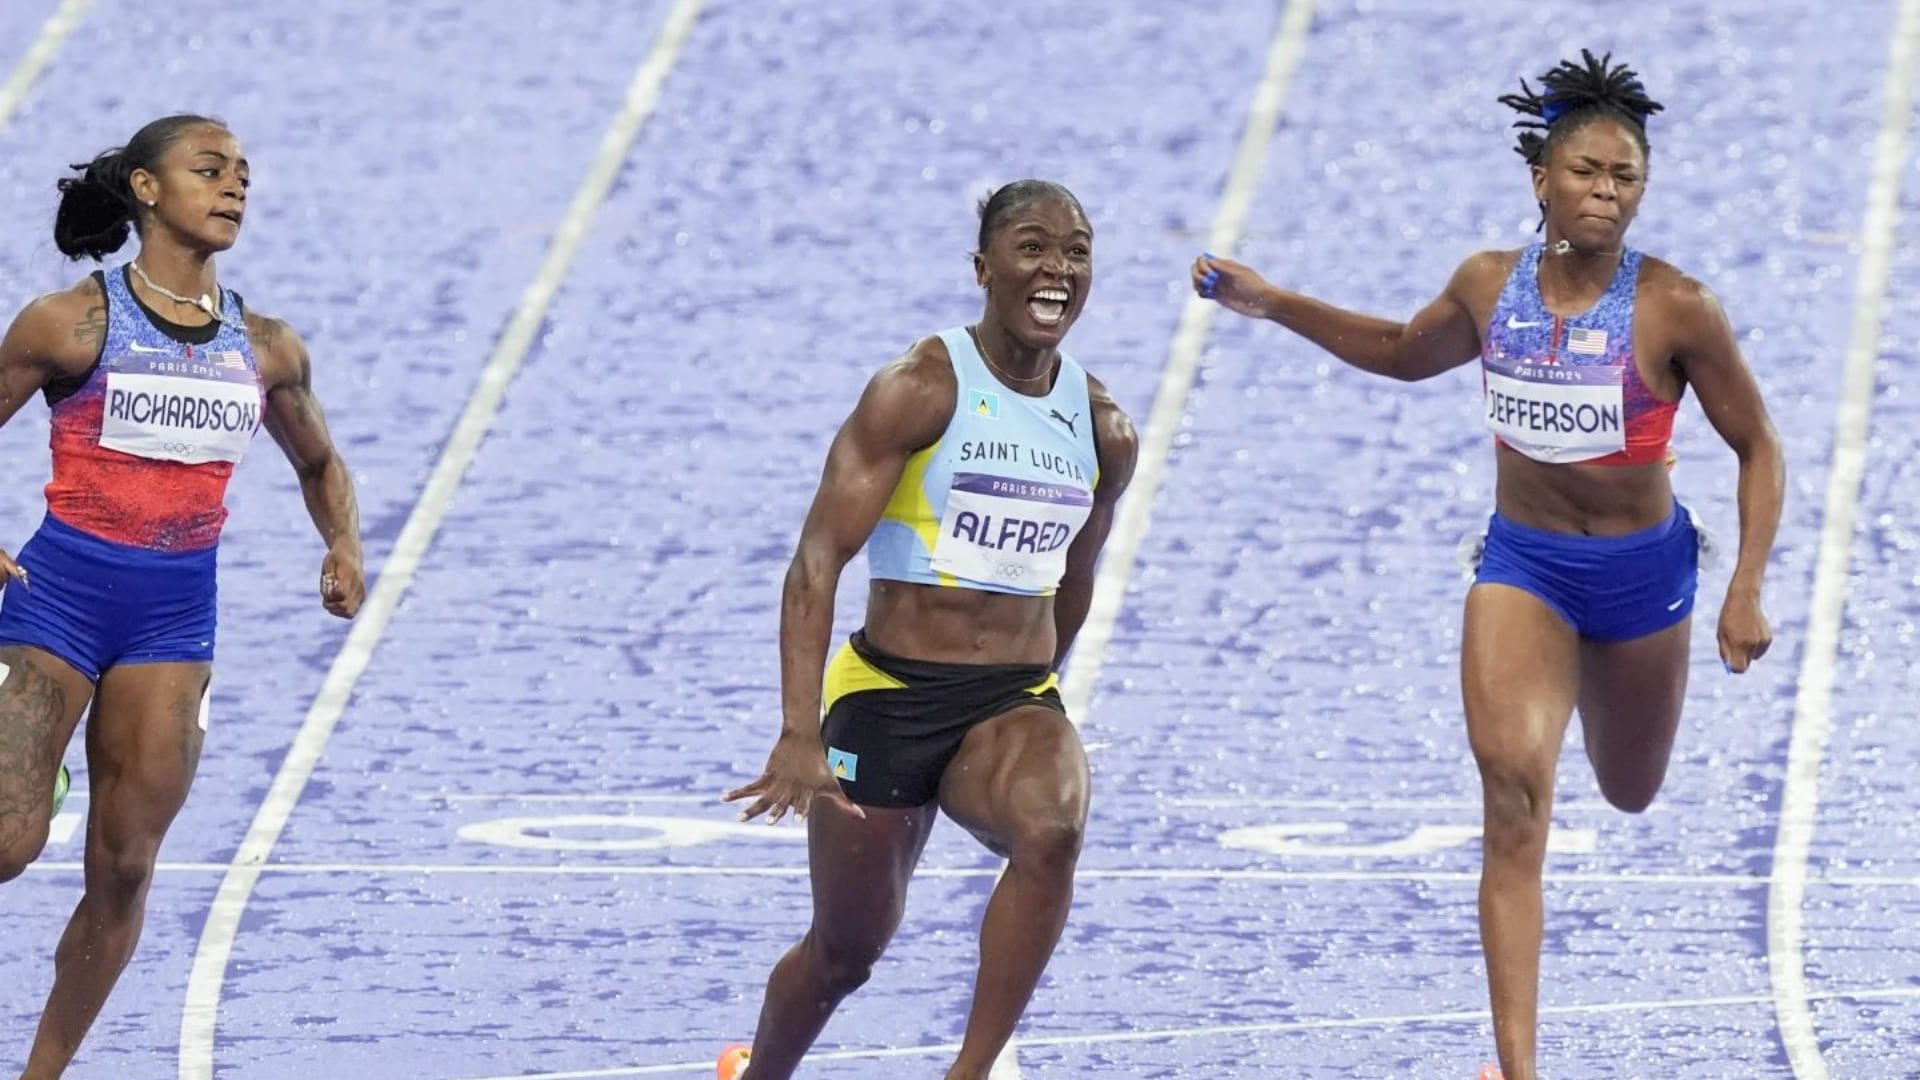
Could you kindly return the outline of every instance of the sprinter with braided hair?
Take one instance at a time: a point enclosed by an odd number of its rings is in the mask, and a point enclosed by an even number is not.
[[[1244,265],[1207,255],[1191,268],[1195,291],[1239,313],[1278,322],[1361,370],[1411,382],[1481,360],[1486,423],[1496,439],[1496,510],[1479,548],[1465,606],[1461,677],[1469,739],[1482,776],[1485,826],[1479,914],[1499,1059],[1509,1080],[1536,1080],[1535,1033],[1543,920],[1541,879],[1559,751],[1576,707],[1600,791],[1628,813],[1646,809],[1664,780],[1682,709],[1699,551],[1695,523],[1674,497],[1664,459],[1677,403],[1690,384],[1714,428],[1739,457],[1739,557],[1719,616],[1718,647],[1728,672],[1744,672],[1771,644],[1759,592],[1784,500],[1784,467],[1777,437],[1721,307],[1709,289],[1664,262],[1625,247],[1625,234],[1640,206],[1648,175],[1647,119],[1660,110],[1632,70],[1586,52],[1501,101],[1523,114],[1519,150],[1530,166],[1545,237],[1522,250],[1481,252],[1464,261],[1439,297],[1406,323],[1357,314],[1271,285]]]

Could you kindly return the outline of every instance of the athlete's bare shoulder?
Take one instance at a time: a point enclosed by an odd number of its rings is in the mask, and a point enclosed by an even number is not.
[[[1662,337],[1655,339],[1666,353],[1681,360],[1705,354],[1723,354],[1737,357],[1737,347],[1729,318],[1716,294],[1708,286],[1669,263],[1651,256],[1643,256],[1635,298],[1637,310]]]
[[[889,396],[901,405],[914,405],[950,412],[957,393],[957,382],[948,347],[938,335],[931,335],[917,341],[901,355],[884,365],[874,376],[873,385],[884,383]]]
[[[885,444],[912,449],[929,445],[940,438],[953,414],[959,390],[946,345],[937,335],[919,340],[904,353],[885,364],[872,376],[850,420],[860,429]]]
[[[107,299],[97,279],[90,275],[69,288],[43,295],[28,303],[15,319],[6,336],[6,363],[46,366],[51,374],[79,374],[89,369],[98,358],[107,332]]]
[[[1487,295],[1495,299],[1518,263],[1524,249],[1497,249],[1478,251],[1466,257],[1456,269],[1450,288],[1472,291],[1475,295]]]
[[[1482,250],[1467,256],[1456,269],[1445,290],[1445,297],[1460,309],[1470,313],[1477,333],[1482,333],[1498,304],[1500,296],[1522,253],[1519,249],[1506,250]]]
[[[1636,287],[1636,299],[1643,302],[1650,301],[1670,309],[1675,314],[1697,308],[1702,302],[1711,300],[1713,294],[1704,284],[1665,260],[1649,255],[1643,255]]]

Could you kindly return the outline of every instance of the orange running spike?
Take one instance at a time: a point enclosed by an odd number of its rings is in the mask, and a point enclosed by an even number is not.
[[[734,1045],[726,1048],[722,1053],[717,1064],[717,1080],[741,1080],[745,1073],[750,1056],[750,1048],[744,1045]]]

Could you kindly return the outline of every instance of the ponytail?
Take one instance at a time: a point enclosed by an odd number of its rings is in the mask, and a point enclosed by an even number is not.
[[[222,122],[198,115],[180,114],[152,121],[137,132],[124,148],[104,152],[88,164],[72,166],[80,175],[61,179],[57,185],[61,197],[54,224],[54,238],[59,251],[73,259],[89,258],[99,261],[119,250],[139,224],[139,207],[131,188],[131,177],[137,170],[156,171],[165,152],[191,128],[208,125],[224,128]]]
[[[131,169],[127,166],[125,150],[113,150],[101,154],[90,163],[74,167],[82,175],[60,179],[57,185],[61,195],[54,225],[54,239],[59,250],[71,259],[89,258],[99,261],[119,250],[128,239],[135,219],[135,202],[130,186]]]

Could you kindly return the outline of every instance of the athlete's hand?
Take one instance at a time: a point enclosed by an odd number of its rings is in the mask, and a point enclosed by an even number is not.
[[[353,619],[365,599],[366,589],[360,552],[356,546],[341,545],[330,549],[323,561],[320,582],[320,595],[326,611],[340,618]]]
[[[1267,298],[1273,287],[1251,268],[1236,262],[1208,254],[1197,258],[1192,269],[1192,285],[1201,298],[1211,299],[1240,315],[1257,318],[1267,318]]]
[[[1747,590],[1730,589],[1721,611],[1718,629],[1718,644],[1723,663],[1730,673],[1744,673],[1753,661],[1760,659],[1769,650],[1772,639],[1769,623],[1761,608],[1758,593]]]
[[[864,811],[845,795],[826,763],[826,748],[818,736],[792,735],[782,733],[772,750],[762,775],[751,783],[727,793],[723,801],[732,802],[750,797],[756,800],[740,813],[740,820],[749,821],[766,813],[768,825],[778,823],[790,809],[798,820],[805,820],[815,800],[823,800],[864,819]]]
[[[0,551],[0,589],[4,589],[7,583],[16,580],[24,587],[30,587],[27,570],[16,562],[11,556],[4,551]]]

